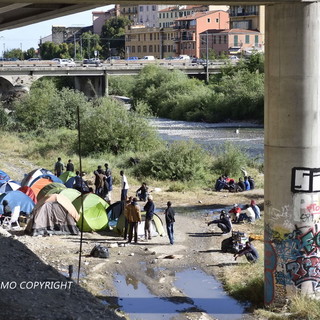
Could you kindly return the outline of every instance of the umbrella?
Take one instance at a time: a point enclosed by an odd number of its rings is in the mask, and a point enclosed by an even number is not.
[[[5,193],[10,191],[14,191],[20,188],[21,187],[19,183],[12,180],[10,180],[6,182],[1,185],[0,189],[0,193]]]

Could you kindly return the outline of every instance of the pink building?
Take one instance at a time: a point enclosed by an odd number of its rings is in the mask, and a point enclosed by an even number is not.
[[[234,55],[240,54],[246,51],[246,49],[256,49],[260,52],[263,48],[262,40],[263,36],[259,31],[255,30],[237,29],[232,29],[220,30],[214,29],[216,30],[208,30],[202,33],[200,36],[202,40],[201,42],[200,57],[206,57],[207,43],[208,43],[208,50],[214,50],[217,56],[224,54],[236,54]]]
[[[113,17],[121,15],[120,14],[120,10],[119,5],[116,5],[115,7],[105,12],[103,11],[94,11],[92,12],[93,28],[93,33],[96,34],[100,35],[102,30],[102,26],[104,25],[107,20]]]
[[[229,16],[228,12],[221,10],[215,10],[217,11],[199,12],[195,12],[194,14],[184,17],[176,19],[174,28],[177,30],[177,36],[175,40],[176,54],[178,55],[182,54],[196,57],[200,57],[200,46],[201,48],[200,34],[209,29],[229,29]]]

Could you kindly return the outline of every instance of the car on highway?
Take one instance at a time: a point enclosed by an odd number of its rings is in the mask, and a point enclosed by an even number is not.
[[[111,56],[106,59],[108,61],[121,60],[121,57],[119,56]]]
[[[41,61],[41,59],[39,58],[30,58],[26,61],[32,61],[30,62],[35,61]]]
[[[76,65],[74,61],[70,59],[65,59],[56,58],[52,59],[52,62],[58,63],[56,64],[60,67],[75,67]]]
[[[193,58],[191,61],[192,64],[206,64],[206,60],[205,59],[197,58]]]
[[[84,59],[82,65],[85,66],[102,66],[102,63],[100,59],[96,58],[92,58],[88,59]]]
[[[130,57],[129,57],[125,60],[131,60],[129,61],[135,60],[139,60],[139,58],[134,56]]]

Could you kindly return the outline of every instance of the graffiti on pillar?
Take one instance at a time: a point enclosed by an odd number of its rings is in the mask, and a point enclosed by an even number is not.
[[[320,168],[312,168],[298,167],[292,169],[292,173],[291,190],[294,193],[304,192],[305,193],[320,192]]]
[[[320,192],[316,193],[299,193],[293,195],[294,211],[293,218],[295,222],[310,223],[320,223]]]
[[[274,273],[276,269],[277,263],[276,254],[271,242],[266,242],[265,245],[265,283],[266,281],[265,290],[265,303],[268,305],[272,303],[273,303],[274,297]]]

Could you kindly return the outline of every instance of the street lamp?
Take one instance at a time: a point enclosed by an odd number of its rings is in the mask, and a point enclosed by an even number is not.
[[[4,36],[0,36],[0,39],[3,39],[3,45],[2,58],[4,58],[5,48],[5,41],[4,43],[5,39],[4,41],[5,37]]]

